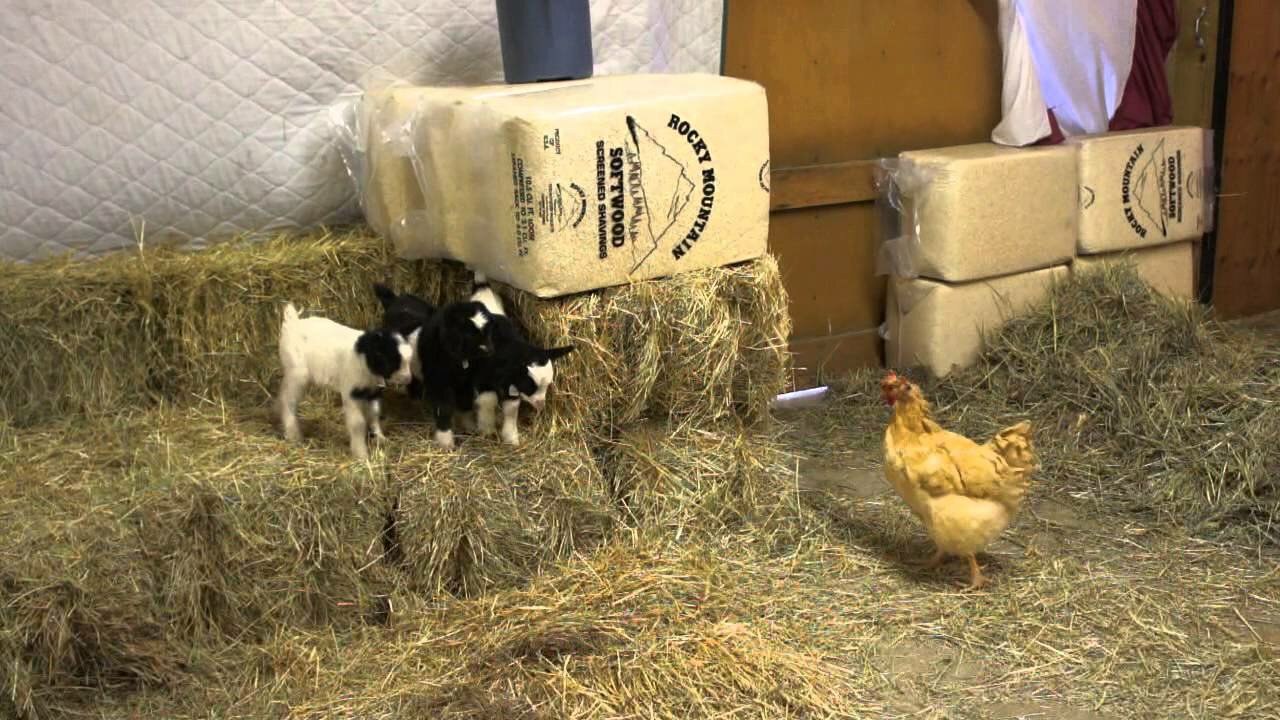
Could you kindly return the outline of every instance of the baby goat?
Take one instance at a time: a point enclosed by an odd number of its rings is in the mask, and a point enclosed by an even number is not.
[[[429,322],[435,313],[436,307],[419,297],[409,293],[398,294],[388,286],[376,282],[372,288],[383,309],[383,325],[406,336]],[[407,387],[410,397],[419,398],[423,396],[421,359],[422,355],[415,346],[412,365],[412,379]]]
[[[545,349],[527,342],[506,315],[502,301],[489,285],[484,275],[476,272],[471,300],[486,307],[491,315],[494,346],[493,356],[477,363],[472,374],[478,428],[482,434],[496,433],[496,408],[501,403],[503,414],[501,437],[509,445],[518,445],[518,411],[522,399],[540,411],[544,405],[547,392],[554,379],[554,361],[572,351],[572,346]]]
[[[379,415],[381,394],[386,383],[405,385],[411,380],[411,363],[418,332],[414,331],[408,338],[390,329],[379,329],[362,332],[322,317],[301,318],[293,303],[288,303],[284,310],[279,340],[279,355],[284,372],[279,399],[283,430],[288,441],[299,442],[302,436],[297,416],[297,405],[307,386],[313,382],[341,392],[345,422],[350,438],[350,451],[359,459],[368,458],[367,433],[382,438]]]
[[[472,379],[476,363],[484,361],[493,354],[493,318],[484,305],[476,302],[456,302],[440,307],[423,327],[418,340],[425,398],[432,405],[435,423],[435,440],[440,447],[451,450],[454,446],[452,420],[455,412],[466,412],[472,409],[474,402]]]
[[[417,387],[410,390],[417,396],[424,397],[433,407],[436,443],[442,448],[453,449],[455,442],[452,423],[455,412],[468,412],[473,408],[475,396],[472,384],[474,365],[492,354],[492,316],[483,304],[476,302],[456,302],[428,311],[431,306],[421,299],[409,294],[396,295],[389,287],[375,285],[374,289],[384,307],[384,324],[399,329],[416,327],[421,329],[415,346],[414,383]]]

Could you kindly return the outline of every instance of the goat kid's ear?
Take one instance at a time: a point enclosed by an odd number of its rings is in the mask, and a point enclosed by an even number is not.
[[[544,353],[547,359],[553,361],[566,355],[573,351],[575,347],[571,345],[544,350]]]

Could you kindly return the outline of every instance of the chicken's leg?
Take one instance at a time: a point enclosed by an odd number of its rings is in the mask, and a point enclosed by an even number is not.
[[[989,582],[988,578],[983,574],[974,554],[968,556],[971,574],[969,589],[979,589],[986,586]]]

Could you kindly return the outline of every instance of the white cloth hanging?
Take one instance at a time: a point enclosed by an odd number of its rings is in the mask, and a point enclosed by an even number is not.
[[[1137,17],[1137,0],[999,0],[999,27],[1004,59],[1002,98],[1003,118],[991,134],[993,143],[1022,147],[1047,137],[1051,131],[1047,111],[1051,109],[1064,136],[1105,132],[1120,102],[1133,62]]]

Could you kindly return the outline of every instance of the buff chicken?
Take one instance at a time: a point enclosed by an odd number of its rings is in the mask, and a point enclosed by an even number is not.
[[[890,371],[880,383],[884,401],[894,409],[884,440],[886,478],[923,524],[936,547],[936,552],[924,565],[930,568],[938,567],[948,555],[968,559],[970,574],[969,588],[981,588],[988,583],[975,557],[1007,528],[1021,505],[1037,463],[1032,443],[1030,422],[1024,421],[998,433],[984,445],[942,428],[931,418],[930,407],[918,386]]]

